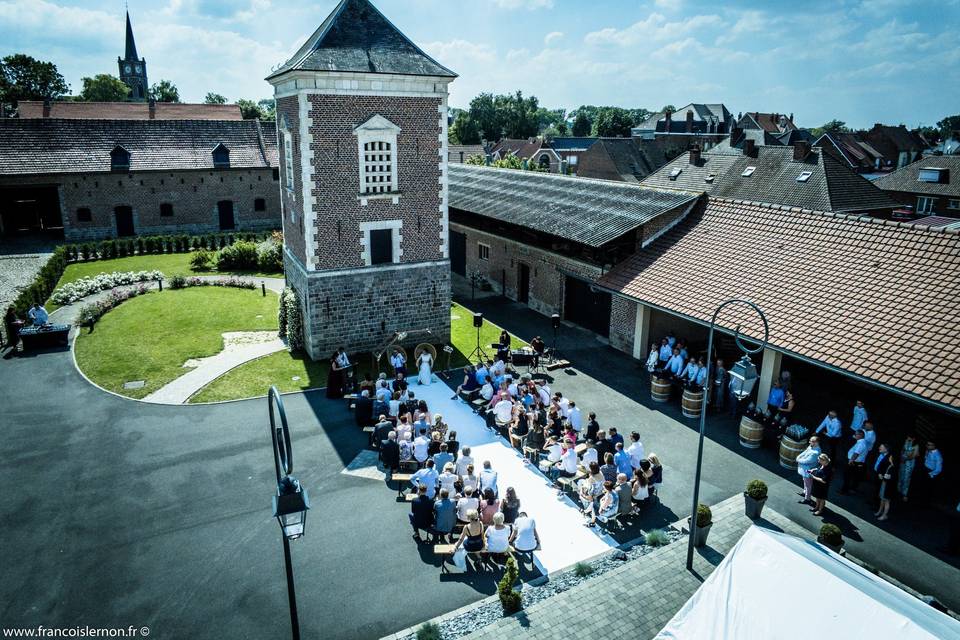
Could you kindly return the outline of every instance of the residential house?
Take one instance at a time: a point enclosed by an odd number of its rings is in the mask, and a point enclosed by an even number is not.
[[[737,126],[744,130],[762,130],[777,136],[793,131],[797,129],[793,121],[793,113],[788,115],[776,113],[747,112],[739,116],[736,123]]]
[[[875,166],[881,170],[890,170],[903,167],[917,160],[927,147],[926,141],[916,133],[909,130],[903,125],[895,126],[884,125],[877,123],[873,128],[862,133],[859,137],[882,155],[882,164]]]
[[[474,145],[457,145],[449,144],[447,148],[448,158],[448,162],[453,163],[462,163],[472,156],[478,156],[485,157],[487,152],[486,146],[480,144]]]
[[[666,138],[657,139],[621,138],[601,138],[581,155],[577,173],[579,177],[593,178],[629,182],[638,182],[686,150],[686,146],[684,142]]]
[[[667,137],[685,140],[689,144],[697,144],[703,149],[709,148],[729,135],[735,124],[735,118],[723,104],[713,104],[691,103],[673,112],[661,112],[653,115],[632,129],[632,136],[647,139]]]
[[[549,146],[547,142],[540,138],[518,139],[503,138],[490,151],[493,160],[501,160],[511,155],[529,163],[535,163],[541,168],[550,173],[556,173],[560,172],[561,159],[557,152]]]
[[[593,137],[572,137],[556,137],[549,141],[549,146],[557,153],[561,160],[566,162],[571,172],[576,173],[580,158],[599,138]]]
[[[914,207],[917,215],[931,215],[954,218],[960,218],[960,155],[926,157],[877,179],[874,184],[885,191],[890,197],[904,205]]]
[[[856,134],[849,132],[829,132],[823,134],[814,142],[814,146],[822,148],[825,152],[830,154],[858,173],[872,173],[883,165],[883,155],[862,139]]]

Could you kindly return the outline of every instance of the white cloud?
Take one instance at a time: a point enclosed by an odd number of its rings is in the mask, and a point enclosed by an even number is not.
[[[618,29],[611,27],[588,33],[584,38],[585,43],[593,45],[606,45],[631,46],[637,44],[651,42],[661,42],[678,39],[698,31],[715,31],[724,27],[724,21],[717,15],[699,15],[677,21],[670,21],[661,13],[651,13],[646,20],[637,22],[623,29]]]
[[[175,16],[180,15],[209,18],[227,21],[249,22],[271,8],[271,0],[170,0],[169,4],[162,10],[164,14]]]
[[[564,32],[554,31],[547,34],[544,38],[544,42],[546,46],[550,47],[557,43],[563,38]]]
[[[554,4],[553,0],[493,0],[494,4],[500,8],[512,10],[517,9],[524,9],[531,10],[543,8],[553,8]]]

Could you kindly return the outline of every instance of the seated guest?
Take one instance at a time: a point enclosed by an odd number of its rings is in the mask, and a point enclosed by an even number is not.
[[[586,448],[581,456],[581,461],[583,466],[589,468],[590,463],[598,463],[598,454],[593,441],[588,439],[586,442]]]
[[[513,524],[519,514],[520,502],[513,487],[508,487],[506,491],[506,497],[501,501],[500,508],[500,512],[504,514],[504,520],[505,524]]]
[[[620,473],[617,477],[616,487],[615,489],[618,495],[618,515],[624,515],[632,512],[632,488],[628,475],[624,473]]]
[[[409,515],[409,519],[414,531],[413,536],[418,542],[422,540],[419,534],[420,530],[431,532],[434,526],[434,504],[433,499],[427,496],[427,487],[421,483],[418,489],[418,495],[411,504],[411,512]]]
[[[394,392],[394,393],[388,405],[389,409],[388,410],[389,415],[394,418],[399,418],[401,407],[401,402],[400,400],[401,396],[401,392]]]
[[[456,456],[459,450],[460,443],[457,438],[457,432],[454,430],[449,431],[446,444],[447,444],[448,450],[452,455]]]
[[[600,471],[606,481],[615,482],[618,471],[617,467],[614,463],[614,454],[606,453],[604,456],[604,464],[600,467]]]
[[[614,463],[619,473],[624,474],[628,479],[633,472],[632,456],[628,452],[624,450],[623,443],[617,443],[615,448]]]
[[[506,376],[507,391],[511,398],[517,400],[520,394],[519,387],[516,382],[510,374]]]
[[[448,463],[452,466],[454,461],[454,456],[449,453],[449,448],[447,443],[440,443],[438,452],[433,455],[434,462],[437,469],[444,469]]]
[[[487,488],[482,491],[482,497],[478,510],[480,514],[481,520],[486,526],[492,523],[494,514],[498,513],[500,509],[500,505],[498,500],[491,489]]]
[[[603,484],[605,480],[603,475],[600,471],[600,466],[595,462],[591,462],[587,469],[589,474],[586,479],[580,481],[579,486],[579,495],[582,507],[581,510],[585,515],[593,513],[597,502],[602,494]]]
[[[540,541],[539,536],[536,530],[536,525],[534,519],[528,516],[526,512],[520,512],[516,520],[513,524],[513,529],[509,541],[517,552],[531,552],[540,547]]]
[[[616,444],[624,444],[624,440],[623,436],[618,433],[618,431],[615,427],[611,427],[608,431],[608,438],[611,444],[611,446],[615,448]]]
[[[496,471],[492,470],[492,466],[490,460],[485,460],[483,463],[483,468],[479,477],[479,485],[482,490],[491,489],[496,497],[499,493],[497,484],[498,476]]]
[[[578,434],[573,428],[568,418],[563,421],[564,430],[563,435],[563,439],[571,443],[575,444],[578,438]]]
[[[543,448],[547,455],[546,463],[551,467],[560,462],[562,455],[563,449],[556,438],[550,436]]]
[[[377,401],[384,403],[389,403],[393,395],[386,381],[380,381],[379,386],[377,390],[376,397]]]
[[[456,523],[456,505],[449,497],[453,493],[446,488],[442,488],[439,493],[439,497],[434,504],[434,524],[433,533],[440,540],[446,540],[447,536],[451,535]]]
[[[48,324],[49,320],[48,314],[44,307],[35,303],[30,308],[28,312],[28,316],[31,320],[34,326],[42,326]]]
[[[404,414],[399,417],[398,423],[396,429],[399,441],[403,441],[407,435],[410,435],[412,440],[413,429],[408,421],[408,417]]]
[[[464,378],[462,383],[457,387],[455,395],[450,399],[455,399],[459,396],[465,396],[469,400],[480,390],[480,384],[477,380],[475,368],[471,365],[464,367]]]
[[[604,523],[617,516],[619,509],[619,496],[615,489],[615,481],[606,480],[603,486],[604,492],[601,497],[595,513],[592,518],[587,524],[587,526],[594,526],[598,519]]]
[[[498,512],[492,515],[491,525],[487,527],[485,531],[486,543],[486,549],[488,553],[504,554],[509,551],[509,542],[512,531],[510,526],[504,524],[504,515]]]
[[[400,462],[409,462],[414,460],[414,450],[413,443],[411,439],[411,434],[408,432],[404,432],[399,443]]]
[[[387,470],[394,471],[399,469],[400,455],[400,451],[399,446],[396,440],[396,432],[390,431],[387,440],[380,446],[380,458],[384,466]]]
[[[585,437],[588,440],[598,441],[598,435],[600,428],[596,418],[595,412],[590,412],[588,416],[588,420]]]
[[[532,450],[537,453],[529,453],[529,455],[531,462],[538,462],[539,458],[539,451],[542,450],[545,444],[545,436],[542,428],[535,424],[529,431],[525,439],[524,447],[529,450]]]
[[[359,384],[359,392],[368,391],[369,393],[369,397],[375,397],[376,386],[372,380],[369,372],[364,372],[363,378]]]
[[[459,517],[459,502],[458,505],[458,518],[466,524],[463,529],[460,537],[454,545],[454,553],[462,546],[468,552],[475,552],[482,551],[485,547],[484,528],[479,519],[479,515],[475,509],[466,512],[463,517]]]
[[[511,422],[509,429],[509,435],[520,439],[521,448],[529,432],[529,423],[526,414],[518,413]]]
[[[449,426],[443,420],[443,416],[439,413],[434,415],[431,429],[431,433],[439,435],[441,442],[446,435]]]
[[[428,438],[426,429],[421,427],[418,431],[418,436],[413,440],[414,452],[414,457],[420,465],[427,461],[429,454],[430,439]]]
[[[615,451],[614,444],[606,436],[606,431],[599,431],[597,440],[595,446],[598,456],[598,461],[604,461],[607,454],[613,455]]]
[[[464,447],[456,461],[455,472],[459,477],[467,473],[467,468],[472,465],[474,461],[471,455],[471,447]]]
[[[562,477],[574,477],[578,469],[578,460],[574,446],[564,443],[561,448],[561,459],[550,468],[550,477],[559,488],[560,486],[558,480]]]
[[[513,404],[507,397],[503,397],[493,408],[494,417],[498,425],[507,425],[511,421],[513,409]]]
[[[637,468],[634,473],[633,480],[631,484],[631,500],[633,504],[633,509],[634,513],[638,512],[640,506],[644,505],[648,502],[649,494],[648,479],[642,468]]]
[[[435,496],[437,483],[439,476],[435,468],[432,460],[427,460],[424,467],[420,469],[411,476],[411,483],[414,487],[421,486],[425,486],[427,495],[432,501]]]
[[[438,482],[441,489],[446,489],[450,495],[456,495],[456,485],[459,478],[454,472],[454,466],[452,462],[447,462],[444,466],[440,467],[435,464],[435,468],[442,468],[443,472],[438,476]]]
[[[380,448],[384,440],[386,440],[390,432],[393,431],[393,423],[389,421],[385,415],[381,415],[379,421],[375,426],[372,441],[376,449]]]
[[[392,390],[395,392],[401,392],[407,390],[408,384],[406,380],[403,372],[397,372],[395,380],[392,383]]]
[[[463,491],[463,496],[457,500],[457,517],[460,522],[469,522],[468,517],[471,512],[477,516],[477,520],[479,520],[478,510],[479,506],[479,500],[473,495],[474,491],[472,487],[465,487]]]
[[[355,421],[358,426],[363,427],[370,425],[373,419],[374,404],[373,400],[369,397],[369,392],[364,390],[356,400],[354,409],[355,413]]]
[[[419,418],[416,418],[412,426],[413,432],[418,435],[422,433],[426,433],[430,426],[426,418],[426,414],[419,414]]]
[[[640,466],[640,461],[645,458],[644,446],[640,440],[640,434],[635,431],[630,435],[631,443],[626,452],[630,455],[632,467],[635,469]]]
[[[467,466],[465,473],[459,475],[461,486],[461,492],[465,493],[469,487],[475,494],[479,494],[479,490],[480,484],[479,479],[474,472],[474,465],[471,464]]]
[[[480,390],[479,394],[482,399],[488,404],[492,401],[495,391],[491,382],[488,378],[483,384]]]
[[[431,435],[429,444],[428,449],[428,455],[432,457],[433,456],[440,452],[441,445],[443,444],[440,437],[440,434],[434,431]]]
[[[670,377],[679,381],[684,365],[684,360],[680,353],[680,348],[673,348],[673,354],[667,363],[664,372]]]
[[[490,374],[488,366],[481,360],[476,364],[476,377],[478,384],[483,385],[490,379]]]

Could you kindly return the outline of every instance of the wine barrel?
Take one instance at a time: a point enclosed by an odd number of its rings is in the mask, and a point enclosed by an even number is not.
[[[688,418],[699,418],[700,416],[704,400],[704,394],[703,390],[693,390],[688,388],[683,391],[681,407],[683,415]]]
[[[804,427],[800,425],[791,425],[785,432],[780,441],[779,453],[780,465],[786,469],[797,469],[796,456],[808,446],[808,435],[809,431]]]
[[[742,418],[739,429],[740,444],[744,447],[754,449],[760,448],[762,442],[764,429],[762,424],[745,415]]]
[[[668,402],[671,394],[671,384],[669,380],[662,380],[656,377],[651,377],[651,394],[653,402]]]

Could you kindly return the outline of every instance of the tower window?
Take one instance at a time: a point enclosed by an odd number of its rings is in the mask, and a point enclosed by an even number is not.
[[[287,130],[283,134],[284,167],[285,171],[285,186],[289,189],[294,189],[294,180],[293,175],[294,171],[292,141],[292,135]],[[274,169],[275,174],[274,179],[277,179],[278,169]]]
[[[393,194],[398,192],[397,170],[398,152],[397,140],[400,128],[382,116],[376,115],[363,124],[355,128],[354,132],[358,140],[359,168],[359,191],[361,195]]]
[[[118,145],[110,152],[111,160],[111,171],[118,172],[128,172],[130,168],[131,156],[129,152],[122,147]]]
[[[91,209],[87,208],[78,208],[77,211],[77,218],[78,222],[90,222],[92,219]]]
[[[265,199],[261,198],[256,198],[254,201],[254,211],[261,212],[266,210]]]
[[[213,157],[213,162],[214,168],[220,169],[222,168],[230,168],[230,153],[228,148],[220,142],[214,149],[212,153]]]
[[[162,203],[160,206],[160,215],[163,217],[173,217],[173,205],[169,203]]]

